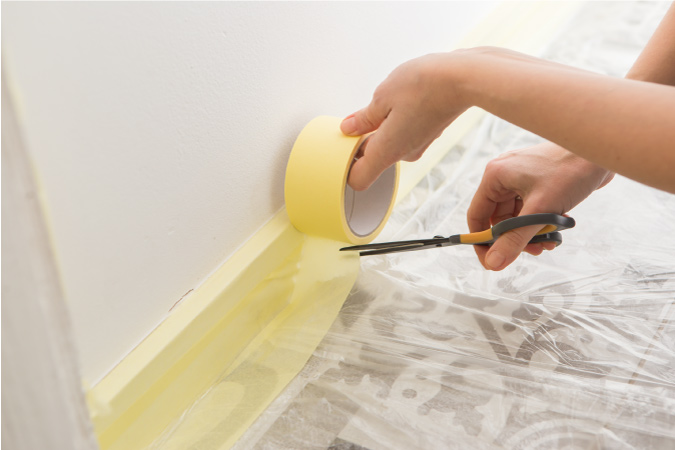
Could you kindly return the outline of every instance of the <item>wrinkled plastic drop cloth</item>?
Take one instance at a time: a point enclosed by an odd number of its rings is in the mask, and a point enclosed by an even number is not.
[[[471,247],[457,247],[362,258],[360,275],[338,318],[302,372],[239,441],[235,448],[425,449],[436,448],[666,449],[675,447],[675,196],[618,177],[571,212],[578,227],[563,232],[563,245],[538,257],[524,254],[506,270],[495,274],[482,269]],[[380,240],[411,239],[467,232],[466,211],[487,162],[501,152],[535,144],[541,139],[493,117],[487,119],[451,153],[397,208]],[[600,3],[588,5],[544,56],[599,72],[622,76],[640,51],[668,5],[649,3]]]

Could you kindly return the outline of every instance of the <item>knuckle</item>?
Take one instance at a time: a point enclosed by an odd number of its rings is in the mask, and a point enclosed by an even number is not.
[[[501,235],[499,239],[504,241],[508,248],[517,250],[518,253],[524,249],[529,239],[517,230],[513,230],[508,232]]]
[[[374,124],[372,119],[371,117],[370,108],[365,108],[358,116],[360,128],[364,128],[368,129],[372,128]]]
[[[403,161],[409,162],[413,162],[417,161],[422,157],[423,153],[422,151],[415,151],[411,153],[402,158]]]
[[[371,103],[372,108],[378,111],[382,111],[385,110],[390,97],[388,90],[384,83],[377,87],[373,94],[372,98]]]
[[[361,191],[366,190],[369,186],[369,185],[366,181],[362,180],[356,180],[358,181],[354,181],[351,183],[351,187],[356,191]]]
[[[502,160],[498,159],[494,159],[487,163],[484,173],[484,177],[488,179],[499,179],[503,178],[505,168]]]
[[[504,53],[504,49],[494,46],[485,45],[477,47],[476,47],[472,50],[477,54],[491,55]]]
[[[496,224],[497,223],[499,223],[507,219],[509,219],[513,217],[513,214],[511,213],[501,213],[503,214],[495,215],[492,218],[492,222]]]
[[[552,207],[551,209],[550,201],[540,195],[535,194],[531,195],[527,198],[527,205],[528,211],[532,211],[540,213],[552,212],[557,213]]]
[[[387,84],[388,83],[384,82],[379,85],[376,88],[373,94],[373,102],[381,102],[387,95]]]
[[[501,165],[501,160],[497,158],[498,159],[493,159],[487,163],[485,172],[493,172],[498,171],[501,169],[502,163]]]

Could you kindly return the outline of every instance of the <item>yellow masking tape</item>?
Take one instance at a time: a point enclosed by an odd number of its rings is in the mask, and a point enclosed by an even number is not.
[[[302,244],[245,299],[245,303],[253,306],[248,314],[237,313],[240,321],[247,322],[248,316],[263,313],[263,305],[280,310],[256,337],[245,342],[234,341],[229,343],[242,349],[237,359],[200,399],[189,408],[189,412],[173,424],[146,450],[222,450],[230,448],[291,380],[299,373],[332,324],[357,277],[359,266],[358,254],[339,252],[341,243],[314,236],[305,236]]]
[[[399,179],[399,163],[386,170],[367,191],[354,191],[346,184],[349,171],[359,148],[364,141],[363,137],[344,136],[339,129],[341,118],[321,116],[311,121],[302,131],[294,144],[287,167],[285,185],[286,207],[290,220],[297,229],[307,234],[349,243],[362,244],[370,242],[383,228],[392,210]]]
[[[344,242],[359,243],[369,242],[381,231],[392,210],[398,184],[398,164],[389,169],[367,191],[355,192],[347,186],[347,173],[364,138],[344,136],[339,130],[340,118],[322,116],[313,120],[302,130],[293,147],[287,168],[285,191],[287,211],[292,225],[305,233],[294,250],[230,311],[220,321],[226,325],[213,331],[215,348],[221,347],[221,357],[231,353],[237,355],[208,390],[189,408],[189,412],[171,424],[149,448],[167,450],[190,448],[201,450],[228,449],[303,367],[333,322],[356,280],[359,268],[359,254],[339,251]],[[134,448],[142,437],[127,433],[111,449]]]

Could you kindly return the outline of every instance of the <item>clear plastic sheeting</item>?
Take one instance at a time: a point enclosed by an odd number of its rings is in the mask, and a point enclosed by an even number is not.
[[[553,448],[675,449],[675,196],[618,177],[571,212],[578,227],[562,232],[564,241],[560,248],[537,257],[524,254],[504,272],[483,271],[471,247],[455,247],[363,258],[360,276],[338,318],[304,369],[238,442],[234,448],[303,449]],[[500,120],[488,118],[398,205],[380,240],[411,239],[467,232],[466,211],[488,161],[501,152],[532,145],[541,139]],[[669,5],[661,3],[589,3],[544,56],[599,72],[622,76],[636,57]]]

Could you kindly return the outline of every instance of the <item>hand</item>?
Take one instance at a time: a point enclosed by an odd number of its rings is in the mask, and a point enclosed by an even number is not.
[[[612,179],[614,174],[569,152],[560,146],[548,142],[533,147],[505,153],[491,161],[487,166],[480,184],[468,210],[467,216],[470,232],[482,231],[497,223],[515,216],[537,213],[566,213],[596,190],[605,185]],[[556,247],[554,243],[527,244],[542,227],[530,226],[508,232],[499,237],[491,247],[473,246],[480,261],[486,269],[499,271],[511,264],[523,250],[534,255],[540,255],[544,249],[551,250]]]
[[[445,128],[470,106],[461,100],[458,94],[458,84],[453,77],[462,66],[456,61],[462,57],[462,50],[450,53],[429,55],[409,61],[395,69],[383,83],[378,86],[369,105],[363,109],[345,118],[341,125],[342,132],[348,135],[361,135],[379,129],[367,142],[359,159],[353,164],[348,182],[350,186],[356,190],[366,190],[379,176],[385,170],[398,161],[416,161]]]

